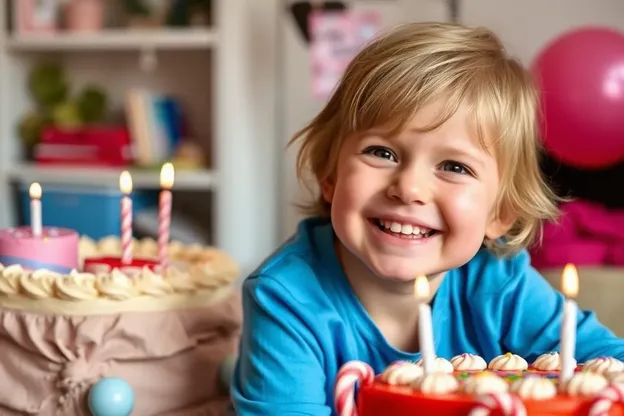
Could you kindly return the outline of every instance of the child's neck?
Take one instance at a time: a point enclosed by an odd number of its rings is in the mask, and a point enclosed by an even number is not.
[[[398,349],[409,352],[418,351],[418,302],[414,296],[414,282],[395,281],[386,279],[382,279],[375,275],[358,259],[344,247],[338,240],[335,244],[335,249],[344,271],[354,292],[363,306],[389,343]],[[443,278],[443,274],[441,274],[430,280],[430,289],[431,293],[429,301],[433,298]]]

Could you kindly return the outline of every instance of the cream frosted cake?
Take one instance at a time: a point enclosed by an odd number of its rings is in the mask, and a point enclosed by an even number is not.
[[[481,357],[471,354],[461,354],[449,360],[439,357],[435,359],[432,371],[425,375],[422,363],[402,362],[393,363],[377,376],[367,364],[357,361],[348,362],[341,369],[337,377],[335,391],[336,407],[340,416],[365,416],[430,414],[482,416],[491,415],[535,415],[624,416],[624,363],[612,357],[599,357],[577,366],[570,378],[560,382],[561,358],[556,351],[539,356],[530,366],[523,357],[509,353],[494,358],[488,363]],[[354,394],[355,384],[359,384],[356,401]]]
[[[90,415],[89,396],[102,380],[122,381],[132,391],[132,415],[199,415],[220,414],[228,405],[227,393],[219,384],[219,367],[221,362],[236,349],[241,322],[240,301],[231,283],[238,275],[236,264],[228,255],[217,249],[173,243],[169,246],[170,265],[166,270],[135,266],[83,272],[82,265],[88,258],[119,255],[121,248],[119,240],[111,237],[97,242],[60,230],[44,229],[44,235],[25,261],[11,252],[7,239],[27,240],[30,236],[25,232],[11,231],[0,233],[0,264],[0,330],[0,377],[5,388],[0,388],[0,415]],[[157,249],[155,240],[134,241],[134,258],[155,258]],[[62,267],[35,267],[45,262],[54,266],[54,256],[47,257],[42,247],[61,250],[65,258],[73,258],[75,263],[65,262]],[[57,237],[72,235],[72,249],[66,239],[62,250]],[[111,400],[115,400],[115,391],[100,390]]]

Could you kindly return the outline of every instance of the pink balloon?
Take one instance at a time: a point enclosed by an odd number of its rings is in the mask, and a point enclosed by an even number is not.
[[[551,155],[563,162],[581,168],[598,168],[612,165],[624,159],[624,35],[617,31],[604,28],[586,28],[567,33],[557,38],[546,47],[537,58],[532,68],[541,91],[543,117],[542,124],[542,134],[545,146]]]

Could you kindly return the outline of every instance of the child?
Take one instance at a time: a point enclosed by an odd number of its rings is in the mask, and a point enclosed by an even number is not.
[[[556,217],[555,197],[541,178],[538,166],[538,95],[529,74],[518,62],[507,57],[499,40],[488,30],[452,24],[416,23],[398,27],[371,43],[353,60],[327,106],[294,139],[302,142],[297,163],[300,175],[309,167],[321,194],[308,208],[315,215],[301,223],[296,234],[247,279],[243,289],[244,327],[232,389],[234,404],[238,415],[330,415],[333,410],[333,387],[338,368],[349,360],[362,360],[379,373],[393,361],[420,359],[414,279],[425,274],[430,283],[436,354],[447,359],[464,352],[475,353],[487,360],[510,351],[532,361],[540,354],[559,349],[561,313],[564,299],[531,266],[525,249],[538,233],[542,221]],[[580,362],[602,355],[624,359],[624,342],[599,323],[594,314],[582,311],[578,315],[576,357]]]

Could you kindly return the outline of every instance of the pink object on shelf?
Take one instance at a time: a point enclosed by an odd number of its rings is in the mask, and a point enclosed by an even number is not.
[[[65,7],[65,19],[68,31],[87,32],[96,32],[101,30],[104,25],[104,2],[101,0],[70,0],[68,4]]]
[[[561,205],[562,215],[557,223],[545,223],[542,244],[532,250],[532,265],[537,268],[559,267],[569,263],[581,266],[624,265],[624,210],[608,209],[599,204],[586,201],[575,201]]]
[[[13,2],[14,9],[13,16],[13,20],[15,31],[19,34],[46,33],[55,33],[58,29],[58,17],[60,4],[60,0],[21,0]]]
[[[130,138],[128,131],[125,127],[109,126],[97,126],[73,130],[65,130],[50,126],[43,130],[41,143],[35,147],[35,160],[42,164],[69,164],[94,166],[126,166],[132,163],[132,156]]]
[[[14,264],[19,264],[27,270],[46,269],[62,273],[67,273],[78,268],[78,235],[75,231],[65,228],[43,227],[41,238],[33,236],[31,227],[24,227],[0,229],[0,261],[5,267]]]

